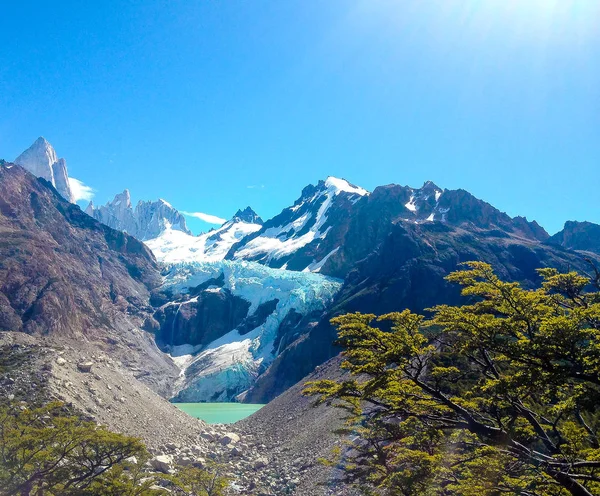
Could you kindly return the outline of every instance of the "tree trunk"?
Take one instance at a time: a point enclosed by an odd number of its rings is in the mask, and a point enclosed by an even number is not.
[[[595,496],[590,492],[583,486],[575,480],[570,477],[566,474],[550,469],[549,468],[548,472],[559,484],[570,492],[574,496]]]

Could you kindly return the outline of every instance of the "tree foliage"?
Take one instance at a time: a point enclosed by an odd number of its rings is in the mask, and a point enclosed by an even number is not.
[[[46,496],[152,496],[172,494],[191,496],[221,496],[227,484],[226,479],[208,471],[197,468],[181,468],[169,476],[151,471],[146,464],[149,458],[146,448],[139,439],[111,432],[104,427],[68,414],[61,403],[56,402],[37,408],[28,408],[23,405],[16,404],[0,406],[0,496]],[[169,492],[159,486],[169,486]]]
[[[178,494],[186,496],[221,496],[229,484],[229,480],[225,477],[221,476],[219,468],[215,466],[209,471],[195,467],[190,466],[181,468],[176,475],[170,478],[176,488]]]
[[[553,269],[540,269],[543,282],[538,290],[525,290],[516,283],[502,282],[486,263],[470,262],[465,269],[451,274],[447,279],[463,286],[462,294],[471,300],[459,308],[442,305],[432,309],[431,319],[407,311],[379,316],[355,313],[334,318],[345,360],[342,365],[352,375],[339,381],[325,380],[309,383],[305,394],[318,396],[318,402],[331,402],[350,411],[349,426],[359,437],[340,456],[339,462],[346,468],[349,479],[373,494],[416,495],[478,495],[517,494],[527,496],[600,495],[600,291],[600,277],[591,278],[572,273],[562,274]]]

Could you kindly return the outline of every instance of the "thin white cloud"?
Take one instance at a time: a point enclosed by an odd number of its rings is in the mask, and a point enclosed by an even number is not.
[[[93,188],[84,184],[83,182],[73,177],[68,178],[70,188],[75,202],[82,200],[85,201],[91,201],[95,194]]]
[[[262,185],[248,185],[247,188],[250,189],[264,189],[264,184],[260,184]]]
[[[192,217],[197,218],[207,223],[220,225],[226,222],[226,219],[221,218],[217,216],[200,212],[191,212],[181,211],[182,214],[188,216]]]

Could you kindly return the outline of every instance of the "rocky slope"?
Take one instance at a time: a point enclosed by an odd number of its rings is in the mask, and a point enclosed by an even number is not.
[[[142,241],[157,237],[166,230],[171,230],[187,234],[191,234],[186,224],[185,218],[165,200],[152,201],[139,201],[134,210],[132,205],[129,190],[126,189],[105,205],[96,208],[91,201],[84,211],[90,216],[108,226],[127,233]]]
[[[69,179],[66,162],[64,158],[59,159],[52,145],[44,137],[39,137],[31,146],[15,159],[15,164],[19,165],[38,177],[42,178],[49,182],[67,201],[74,202],[74,197],[70,188]]]
[[[148,469],[170,474],[176,465],[204,467],[210,462],[217,462],[220,473],[233,481],[229,494],[256,495],[304,494],[294,491],[313,462],[306,462],[306,466],[295,465],[272,455],[261,434],[229,425],[208,425],[185,414],[159,398],[110,356],[91,346],[82,354],[83,349],[59,345],[49,337],[31,336],[21,332],[0,332],[0,405],[9,400],[32,406],[56,400],[62,400],[71,413],[108,426],[115,431],[139,437],[144,441],[152,455]]]
[[[314,371],[250,417],[237,423],[236,427],[243,435],[255,438],[259,436],[265,446],[270,471],[287,474],[294,482],[294,494],[305,496],[321,496],[328,495],[351,496],[360,494],[345,486],[340,480],[341,474],[336,468],[319,463],[318,459],[332,459],[333,450],[336,446],[344,452],[348,438],[333,433],[344,425],[344,411],[325,405],[314,407],[314,399],[301,395],[307,381],[328,379],[337,380],[344,375],[340,368],[341,358],[338,356],[318,367]]]

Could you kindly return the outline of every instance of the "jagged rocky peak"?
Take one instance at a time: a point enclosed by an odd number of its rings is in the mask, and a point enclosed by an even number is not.
[[[536,239],[543,242],[551,238],[547,231],[534,220],[530,222],[526,217],[518,216],[513,219],[513,223],[515,228],[519,229],[528,237]]]
[[[130,192],[127,188],[121,193],[116,195],[112,202],[109,202],[112,206],[122,208],[132,208]]]
[[[74,202],[74,197],[70,188],[66,161],[62,158],[58,158],[56,152],[50,143],[44,137],[39,137],[32,145],[15,159],[16,164],[24,168],[36,176],[44,179],[51,183],[55,188],[64,198],[70,202]]]
[[[431,181],[426,181],[420,189],[411,189],[409,198],[404,207],[413,214],[408,216],[418,222],[440,220],[445,220],[445,216],[446,210],[438,208],[440,199],[444,191]]]
[[[96,208],[91,201],[86,209],[86,213],[108,226],[128,233],[141,240],[147,240],[155,238],[168,229],[181,231],[187,234],[191,234],[186,224],[185,217],[166,201],[162,199],[155,201],[139,201],[134,210],[131,201],[130,191],[126,189],[121,193],[116,195],[113,200],[102,206]]]
[[[93,201],[89,201],[88,205],[84,211],[86,214],[93,217],[93,213],[95,208]]]
[[[558,245],[564,248],[581,251],[587,251],[600,254],[600,225],[594,223],[588,222],[567,221],[563,229],[551,237],[547,241],[548,244]]]
[[[252,224],[257,224],[261,225],[264,223],[260,216],[249,206],[243,210],[239,209],[235,214],[231,220],[233,222],[244,222]]]
[[[420,190],[421,194],[425,196],[433,196],[437,201],[444,191],[431,181],[426,181]]]

